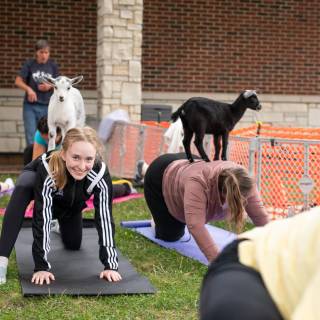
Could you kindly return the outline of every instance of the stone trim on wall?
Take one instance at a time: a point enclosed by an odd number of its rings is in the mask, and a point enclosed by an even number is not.
[[[140,121],[141,89],[142,26],[143,0],[98,0],[98,19],[97,36],[98,40],[97,53],[98,103],[99,116],[102,118],[111,111],[120,108],[126,110],[133,121]]]

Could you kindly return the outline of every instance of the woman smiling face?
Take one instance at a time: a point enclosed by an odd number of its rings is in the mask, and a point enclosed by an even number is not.
[[[89,173],[92,168],[94,164],[95,159],[97,150],[91,143],[84,141],[79,141],[71,144],[71,146],[65,151],[61,150],[61,158],[65,161],[67,169],[71,176],[76,180],[81,180]]]

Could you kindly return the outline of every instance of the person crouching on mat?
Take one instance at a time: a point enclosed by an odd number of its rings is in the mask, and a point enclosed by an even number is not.
[[[260,198],[254,181],[245,168],[230,161],[218,161],[206,162],[202,160],[197,160],[193,163],[188,162],[184,153],[177,154],[165,154],[154,160],[147,169],[144,179],[144,192],[146,201],[154,220],[155,226],[155,237],[167,241],[176,241],[184,235],[185,224],[209,262],[215,259],[219,252],[218,248],[205,226],[206,222],[226,219],[236,231],[240,231],[244,223],[247,213],[255,225],[261,226],[269,222],[269,218]]]
[[[2,225],[0,241],[0,284],[6,283],[6,279],[8,260],[21,228],[25,211],[30,201],[34,199],[36,190],[35,185],[37,179],[37,189],[41,188],[41,183],[39,187],[39,178],[35,177],[40,174],[38,171],[43,171],[43,167],[47,161],[43,161],[42,158],[37,158],[31,162],[25,167],[17,180],[16,184],[6,210]],[[73,206],[70,207],[71,200],[67,197],[70,197],[70,181],[74,181],[74,186],[75,196],[79,196],[81,191],[78,187],[87,185],[92,177],[97,175],[96,172],[102,164],[99,159],[95,159],[94,166],[87,176],[80,181],[76,181],[69,172],[68,169],[64,169],[67,178],[66,191],[69,192],[65,195],[64,190],[56,190],[49,193],[53,199],[53,211],[55,211],[55,207],[60,206],[58,212],[72,210],[78,203],[78,207],[85,207],[84,202],[91,194],[86,194],[81,200],[74,198],[72,202]],[[95,217],[99,231],[106,224],[113,226],[113,223],[108,215],[111,211],[110,197],[106,200],[104,212],[100,212],[98,207]],[[86,143],[86,139],[90,139],[89,144],[92,139],[92,145],[98,148],[99,144],[94,129],[79,129],[79,135],[75,132],[74,137],[76,141],[77,139]],[[109,176],[107,168],[101,184],[104,180],[108,182],[107,186],[107,194],[116,190],[115,196],[121,194],[121,187],[125,193],[127,193],[126,186],[117,185],[113,188],[109,186]],[[100,193],[102,197],[106,192],[98,192],[99,183],[92,192],[99,198]],[[100,257],[107,263],[109,259],[105,260],[105,248],[100,249],[101,254]],[[98,214],[107,215],[108,220],[103,220],[106,222],[101,225],[101,218]],[[81,229],[76,235],[81,238]],[[95,208],[100,204],[95,201],[94,202]],[[69,146],[71,140],[64,146]],[[80,216],[76,216],[81,220],[80,225],[82,222]],[[112,226],[112,232],[115,232]],[[104,241],[99,244],[103,245]],[[67,202],[63,202],[64,198]],[[41,196],[38,192],[38,197]],[[62,202],[60,204],[59,198]]]
[[[309,211],[301,213],[293,217],[271,222],[263,227],[256,228],[239,235],[239,238],[227,246],[209,267],[203,281],[200,296],[200,320],[218,319],[225,320],[290,320],[316,320],[320,319],[320,306],[319,302],[320,286],[320,207],[315,207]]]
[[[41,158],[37,158],[25,166],[18,178],[9,202],[6,209],[2,225],[0,240],[0,285],[5,284],[7,279],[6,279],[8,260],[13,248],[21,228],[26,210],[29,204],[34,198],[34,190],[38,168],[41,163]],[[111,188],[108,189],[108,194],[112,191],[112,198],[122,197],[135,192],[130,182],[125,180],[115,181]],[[96,164],[93,170],[97,170],[97,166],[101,165],[97,159]],[[90,179],[90,174],[86,180]],[[70,173],[67,177],[71,178]],[[107,173],[105,177],[109,177]]]
[[[50,283],[50,281],[55,280],[50,264],[47,258],[50,247],[50,223],[52,218],[57,218],[59,222],[61,237],[66,249],[73,250],[80,250],[82,235],[82,211],[85,206],[85,202],[94,193],[95,220],[99,238],[99,256],[104,268],[99,277],[111,281],[121,281],[121,276],[118,272],[118,260],[114,237],[115,228],[112,216],[112,182],[108,171],[99,154],[100,144],[94,129],[87,127],[84,128],[74,128],[67,131],[61,150],[45,154],[37,161],[37,174],[35,188],[35,204],[32,227],[34,239],[32,250],[35,266],[34,273],[31,281],[36,284]]]

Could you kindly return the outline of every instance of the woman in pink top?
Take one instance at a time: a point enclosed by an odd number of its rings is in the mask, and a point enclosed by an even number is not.
[[[258,226],[264,225],[270,220],[263,205],[254,181],[244,167],[230,161],[218,161],[206,162],[200,159],[191,164],[186,158],[184,153],[178,154],[166,154],[159,157],[150,164],[144,179],[144,188],[145,198],[155,223],[155,237],[167,241],[175,241],[183,237],[185,225],[210,263],[218,255],[218,248],[204,225],[210,221],[227,220],[234,231],[240,232],[248,214],[254,224]]]

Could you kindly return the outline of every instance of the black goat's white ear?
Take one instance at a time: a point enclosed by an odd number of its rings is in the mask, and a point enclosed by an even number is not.
[[[256,91],[254,90],[245,90],[243,94],[244,98],[246,98],[246,99],[252,96],[252,95],[256,95]]]
[[[70,79],[71,84],[73,85],[77,84],[83,80],[83,76],[81,74],[80,76]]]

